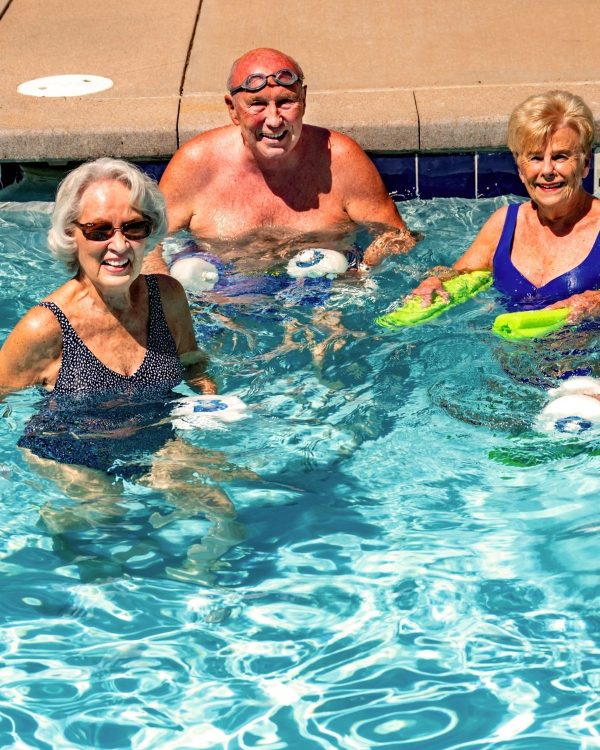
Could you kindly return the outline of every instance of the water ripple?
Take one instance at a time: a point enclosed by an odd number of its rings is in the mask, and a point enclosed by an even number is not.
[[[454,262],[491,210],[507,200],[491,201],[412,201],[402,206],[411,226],[427,234],[412,254],[388,259],[367,279],[341,282],[321,310],[298,305],[296,300],[228,305],[195,301],[197,328],[222,389],[239,393],[250,406],[251,417],[234,429],[190,434],[191,442],[259,475],[259,480],[245,484],[226,474],[224,481],[236,505],[239,534],[206,578],[182,575],[186,555],[209,531],[204,520],[186,519],[154,530],[149,517],[166,511],[163,496],[126,490],[111,521],[87,528],[49,535],[39,516],[79,510],[75,500],[32,471],[14,444],[35,408],[35,395],[27,391],[6,397],[0,443],[0,568],[4,585],[0,618],[0,746],[22,748],[130,748],[136,750],[291,748],[298,750],[369,750],[373,748],[417,748],[527,750],[596,747],[600,736],[598,578],[598,447],[593,440],[559,440],[532,432],[531,425],[546,396],[543,387],[564,357],[598,359],[588,348],[577,354],[567,339],[559,337],[547,351],[501,344],[488,333],[497,300],[490,291],[428,326],[383,333],[372,320],[414,286],[431,265]],[[4,328],[64,278],[43,247],[48,214],[0,211]],[[148,555],[139,565],[123,565],[123,557],[136,550]]]

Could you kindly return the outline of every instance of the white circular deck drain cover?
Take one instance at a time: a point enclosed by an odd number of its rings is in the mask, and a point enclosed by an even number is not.
[[[17,88],[18,92],[24,95],[42,97],[59,97],[80,96],[99,92],[110,88],[114,85],[111,79],[99,76],[80,74],[68,74],[51,76],[30,80],[20,84]]]

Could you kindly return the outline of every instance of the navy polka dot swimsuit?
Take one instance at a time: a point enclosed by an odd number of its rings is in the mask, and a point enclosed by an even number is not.
[[[52,311],[60,324],[63,339],[62,363],[52,394],[59,394],[93,392],[108,392],[134,394],[150,389],[170,390],[182,380],[183,370],[176,350],[176,346],[164,316],[156,276],[145,276],[148,288],[149,300],[149,311],[147,349],[143,362],[134,374],[126,375],[113,371],[105,365],[90,351],[77,334],[60,308],[52,302],[42,302],[38,304]]]
[[[36,455],[63,463],[78,464],[127,478],[141,475],[149,469],[149,456],[175,435],[171,424],[161,424],[169,414],[168,396],[172,388],[182,381],[183,370],[173,338],[163,312],[157,278],[146,275],[149,299],[147,350],[144,359],[136,372],[129,376],[115,372],[102,363],[85,345],[58,306],[51,302],[38,303],[53,312],[60,325],[63,338],[62,364],[54,388],[44,401],[39,412],[30,419],[18,444],[33,451]]]

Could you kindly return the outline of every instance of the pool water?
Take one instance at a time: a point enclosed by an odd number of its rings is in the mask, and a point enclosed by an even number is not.
[[[490,212],[507,199],[403,202],[401,212],[426,237],[408,257],[391,258],[367,277],[339,279],[315,305],[289,293],[209,305],[192,299],[198,334],[222,392],[238,395],[249,407],[248,418],[213,429],[188,430],[184,437],[205,454],[211,482],[225,488],[238,510],[235,522],[209,519],[132,480],[118,497],[76,497],[27,463],[15,445],[40,396],[33,390],[10,395],[3,404],[0,438],[0,560],[2,579],[0,623],[0,746],[20,748],[123,748],[173,750],[274,748],[363,750],[377,748],[556,750],[600,747],[599,440],[592,430],[579,436],[537,434],[531,425],[547,399],[545,390],[565,368],[597,366],[597,332],[556,334],[544,344],[510,344],[492,336],[490,326],[499,309],[494,291],[488,291],[425,326],[387,332],[373,321],[418,282],[428,266],[455,261]],[[11,204],[0,209],[2,338],[28,308],[66,277],[45,251],[46,205]]]

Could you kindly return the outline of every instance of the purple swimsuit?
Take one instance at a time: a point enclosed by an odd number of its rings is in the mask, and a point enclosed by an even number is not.
[[[578,266],[551,280],[541,287],[537,287],[524,277],[514,265],[511,258],[513,238],[520,204],[510,204],[508,208],[501,236],[493,258],[493,267],[494,285],[504,298],[504,303],[509,310],[539,309],[555,302],[586,291],[600,288],[600,231],[587,257]]]

